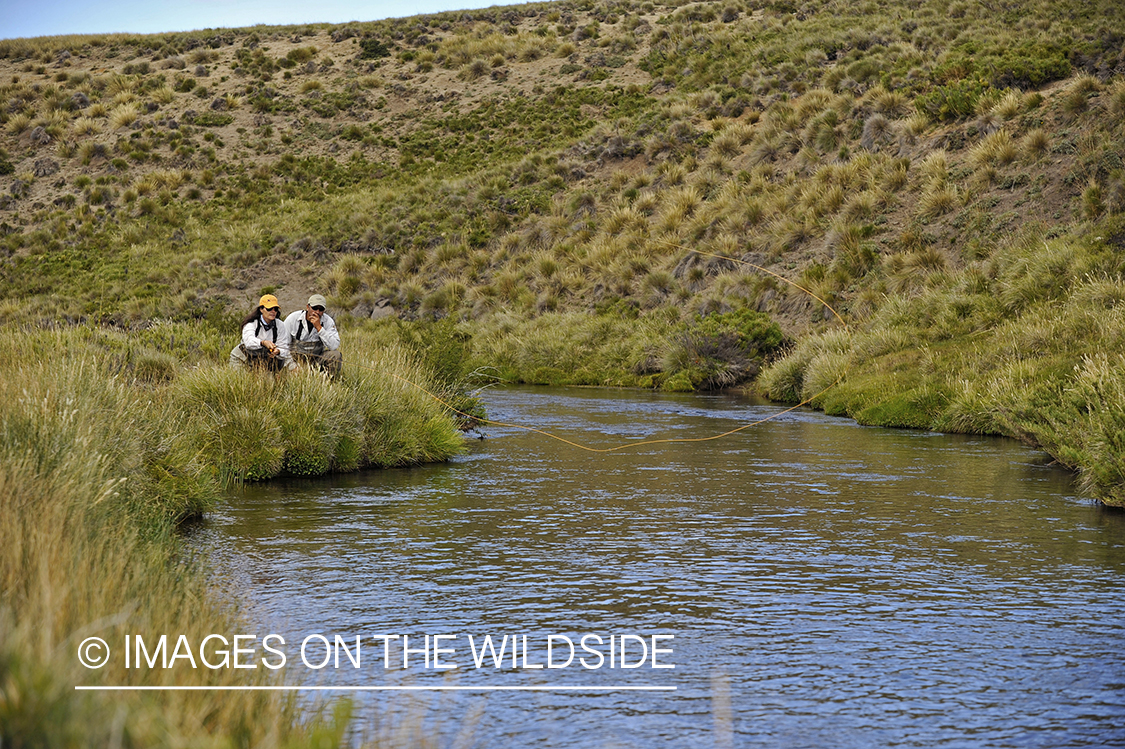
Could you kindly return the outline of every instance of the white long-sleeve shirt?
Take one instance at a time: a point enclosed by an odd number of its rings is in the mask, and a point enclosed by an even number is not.
[[[287,361],[290,357],[290,343],[291,335],[285,323],[279,319],[275,320],[276,337],[274,331],[268,328],[260,316],[242,327],[242,342],[248,350],[262,349],[261,339],[272,340],[278,348],[280,358]]]
[[[319,332],[306,319],[306,310],[297,310],[286,317],[284,323],[288,333],[294,341],[312,342],[319,341],[323,343],[325,350],[337,350],[340,346],[340,336],[334,321],[326,312],[321,314],[320,320],[322,328]]]

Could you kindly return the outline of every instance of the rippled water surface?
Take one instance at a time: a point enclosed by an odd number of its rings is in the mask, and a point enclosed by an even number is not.
[[[363,668],[286,669],[289,679],[324,685],[569,686],[573,691],[362,693],[355,697],[358,732],[369,738],[414,725],[448,746],[644,747],[1100,746],[1125,744],[1125,517],[1077,496],[1070,475],[1014,441],[860,427],[850,421],[799,411],[717,442],[655,445],[611,454],[588,453],[534,434],[494,428],[450,464],[250,487],[235,494],[193,537],[262,628],[297,643],[308,634],[410,635],[412,648],[427,635],[458,635],[453,672],[426,670],[418,654],[404,672],[398,649],[387,671],[381,645],[365,641]],[[487,393],[490,417],[550,430],[595,446],[611,446],[631,438],[707,436],[772,413],[778,407],[732,396],[668,396],[643,392],[520,388]],[[534,664],[547,635],[673,634],[672,669],[584,669],[473,668],[466,637],[528,635]],[[610,686],[674,686],[676,691],[593,691]]]

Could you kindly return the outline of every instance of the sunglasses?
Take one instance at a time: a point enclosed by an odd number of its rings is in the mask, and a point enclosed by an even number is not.
[[[276,306],[272,307],[270,307],[265,309],[265,311],[269,311],[280,312],[280,308]]]
[[[312,310],[319,312],[323,312],[325,311],[325,307],[317,305],[312,307]]]

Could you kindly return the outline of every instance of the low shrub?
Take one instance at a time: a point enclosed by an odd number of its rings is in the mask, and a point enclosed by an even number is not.
[[[191,124],[203,127],[219,127],[231,124],[234,120],[234,116],[229,114],[208,111],[196,115]]]
[[[390,57],[391,53],[390,49],[381,40],[369,38],[363,40],[359,43],[360,49],[359,59],[374,60]],[[296,60],[296,62],[301,62],[301,60]]]
[[[979,98],[991,89],[989,84],[981,78],[968,78],[940,86],[918,96],[915,100],[916,109],[931,119],[947,121],[963,119],[974,115]]]
[[[781,329],[768,315],[748,310],[708,315],[692,321],[670,337],[670,346],[662,361],[665,376],[677,383],[685,374],[694,389],[714,389],[733,386],[756,375],[764,358],[776,351],[783,341]]]

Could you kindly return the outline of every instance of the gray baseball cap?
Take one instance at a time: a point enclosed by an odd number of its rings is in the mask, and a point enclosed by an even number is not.
[[[327,303],[325,297],[319,294],[314,294],[309,297],[308,302],[308,306],[313,307],[319,306],[327,308]]]

